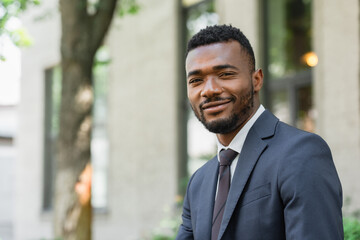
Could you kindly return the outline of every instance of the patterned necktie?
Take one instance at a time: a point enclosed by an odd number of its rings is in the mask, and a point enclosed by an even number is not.
[[[226,202],[230,186],[230,167],[231,163],[238,153],[230,149],[224,150],[223,148],[220,152],[220,160],[219,175],[218,190],[217,194],[213,213],[212,230],[211,240],[216,240],[218,237],[221,224],[224,212]]]

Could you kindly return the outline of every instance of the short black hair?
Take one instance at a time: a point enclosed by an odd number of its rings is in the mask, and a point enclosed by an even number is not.
[[[238,41],[247,54],[249,58],[249,65],[251,73],[255,70],[255,58],[253,50],[251,45],[247,37],[243,34],[241,30],[237,28],[230,25],[212,25],[214,26],[209,26],[201,30],[192,37],[189,41],[187,47],[186,55],[192,50],[198,47],[221,42],[227,42],[233,40]]]

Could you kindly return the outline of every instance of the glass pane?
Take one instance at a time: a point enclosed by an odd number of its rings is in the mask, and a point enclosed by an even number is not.
[[[187,125],[189,139],[188,137],[188,148],[189,162],[188,169],[190,173],[194,172],[205,163],[203,162],[209,160],[216,155],[216,149],[217,151],[216,142],[216,138],[214,134],[208,131],[196,117],[193,112],[191,112],[189,118]]]
[[[299,88],[297,91],[297,102],[298,106],[297,113],[297,124],[296,122],[297,127],[306,131],[312,132],[315,130],[314,127],[314,119],[315,119],[313,107],[312,102],[312,90],[311,86],[307,86],[305,87]]]
[[[108,83],[109,63],[110,59],[108,51],[104,46],[97,51],[93,70],[94,74],[94,96],[93,123],[91,147],[93,174],[92,178],[92,206],[98,209],[107,207],[107,174],[109,146],[107,128],[107,101]]]
[[[201,2],[202,1],[204,0],[182,0],[182,5],[185,7],[190,7]]]
[[[219,21],[219,17],[217,13],[215,13],[214,5],[214,1],[204,1],[204,2],[194,7],[189,8],[187,12],[187,16],[186,23],[188,34],[188,39],[189,39],[196,33],[207,26],[216,25]]]
[[[216,153],[216,137],[205,128],[198,120],[195,116],[190,108],[189,116],[187,124],[187,130],[188,142],[187,146],[188,150],[188,172],[191,174],[208,160],[212,158]],[[219,19],[217,14],[215,12],[214,5],[214,1],[203,1],[202,3],[192,7],[187,8],[187,12],[186,16],[187,38],[188,39],[203,28],[216,24],[217,24]],[[184,83],[186,82],[184,79]]]
[[[55,166],[55,161],[56,141],[59,130],[59,115],[61,95],[61,70],[58,66],[53,68],[45,70],[45,116],[44,123],[45,121],[44,144],[44,161],[43,172],[44,176],[43,195],[43,210],[48,211],[52,209],[53,205],[54,182]]]
[[[268,1],[268,14],[267,25],[269,29],[269,45],[268,53],[269,59],[268,71],[271,79],[278,79],[287,75],[291,75],[295,73],[310,68],[304,59],[306,56],[305,54],[311,52],[311,0],[274,0],[272,1]]]
[[[54,139],[58,135],[59,129],[59,121],[60,117],[59,115],[60,111],[61,91],[62,87],[61,78],[61,68],[58,66],[53,68],[52,85],[52,106],[51,127],[51,134]]]
[[[271,100],[273,104],[273,108],[272,111],[280,120],[289,124],[291,123],[291,119],[289,103],[288,98],[288,92],[286,91],[278,91],[272,93]]]

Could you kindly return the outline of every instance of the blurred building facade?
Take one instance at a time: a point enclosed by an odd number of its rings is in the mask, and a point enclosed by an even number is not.
[[[17,110],[15,105],[4,105],[0,104],[0,200],[0,236],[6,239],[12,237],[13,229],[13,213],[15,205],[14,204],[14,184],[12,180],[16,178],[14,173],[15,169],[16,151],[14,145],[14,140],[16,133]]]
[[[360,209],[360,186],[357,182],[360,163],[360,42],[359,1],[323,0],[259,0],[255,1],[239,0],[197,1],[157,0],[138,0],[141,8],[138,14],[115,19],[106,41],[106,49],[98,62],[110,60],[104,69],[100,65],[95,80],[100,86],[94,91],[98,100],[95,104],[93,146],[95,200],[94,239],[147,239],[160,222],[175,205],[177,194],[182,192],[181,181],[192,169],[192,156],[191,147],[203,145],[204,140],[194,141],[192,124],[186,97],[186,85],[184,75],[184,53],[187,36],[197,29],[190,24],[197,21],[209,24],[214,22],[230,24],[238,27],[248,36],[257,57],[257,67],[263,68],[265,75],[265,83],[262,97],[265,107],[271,109],[280,119],[309,131],[314,131],[323,137],[330,146],[343,186],[345,205],[344,214],[350,214]],[[21,101],[18,107],[19,115],[19,125],[15,142],[17,157],[15,161],[13,199],[11,219],[7,234],[13,239],[52,239],[52,203],[53,141],[56,137],[57,124],[56,115],[59,88],[60,36],[60,20],[57,10],[57,0],[43,1],[42,7],[28,11],[22,20],[34,40],[34,45],[22,53]],[[212,142],[206,142],[212,148]]]
[[[17,131],[18,110],[17,107],[19,100],[20,64],[20,50],[11,43],[10,39],[4,37],[0,37],[0,51],[7,61],[0,61],[0,143],[0,238],[7,239],[11,239],[13,234],[13,228],[14,198],[14,186],[15,172],[16,150],[14,139],[16,139]]]

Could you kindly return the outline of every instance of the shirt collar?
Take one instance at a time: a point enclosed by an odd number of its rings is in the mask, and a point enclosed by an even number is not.
[[[241,153],[241,151],[247,135],[249,131],[255,122],[259,117],[265,110],[265,108],[261,104],[255,113],[248,122],[244,125],[233,139],[229,145],[227,146],[222,145],[216,137],[217,145],[217,151],[218,157],[221,150],[222,149],[226,149],[230,148],[235,151],[239,153]]]

